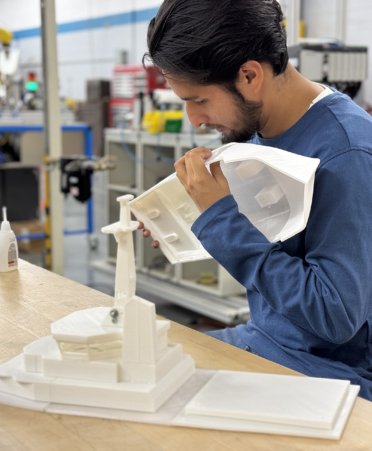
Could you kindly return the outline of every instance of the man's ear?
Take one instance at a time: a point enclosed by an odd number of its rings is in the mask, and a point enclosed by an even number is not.
[[[261,89],[264,79],[264,71],[262,65],[258,62],[253,60],[249,60],[242,66],[239,71],[239,75],[237,83],[237,87],[242,94],[249,99],[250,98],[257,96]]]

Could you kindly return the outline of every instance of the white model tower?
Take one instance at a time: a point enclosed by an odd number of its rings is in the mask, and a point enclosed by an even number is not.
[[[133,199],[133,195],[126,195],[118,198],[117,200],[120,204],[120,221],[109,226],[103,228],[102,232],[109,234],[114,234],[116,240],[118,244],[115,289],[115,297],[114,306],[119,307],[123,307],[126,301],[131,299],[135,296],[136,282],[136,277],[134,256],[133,239],[132,232],[138,229],[139,222],[131,220],[129,205],[129,201]]]
[[[156,374],[160,371],[159,363],[161,355],[165,352],[171,360],[176,361],[170,356],[178,354],[177,361],[181,355],[175,347],[167,345],[167,331],[170,326],[169,321],[157,321],[155,315],[155,305],[141,298],[135,296],[136,278],[132,232],[138,229],[138,222],[131,221],[129,203],[133,199],[133,195],[125,195],[117,199],[120,204],[120,221],[102,229],[103,233],[113,233],[118,244],[115,293],[115,309],[111,310],[109,315],[103,323],[108,326],[110,322],[115,324],[123,330],[122,355],[122,365],[121,379],[128,381],[133,380],[140,382],[157,383]]]
[[[123,336],[122,347],[122,365],[121,379],[126,380],[139,380],[143,382],[156,381],[149,376],[152,371],[148,371],[147,365],[156,365],[160,353],[164,348],[164,339],[170,323],[166,322],[157,323],[155,316],[155,308],[154,304],[135,296],[136,278],[132,232],[138,228],[138,222],[131,221],[129,206],[129,201],[133,199],[133,195],[126,195],[117,199],[120,203],[120,221],[102,229],[103,233],[113,233],[118,244],[115,291],[115,307],[104,322],[107,326],[113,323],[122,329]]]
[[[178,344],[167,344],[167,332],[170,326],[169,321],[156,320],[155,305],[135,295],[136,281],[132,232],[138,228],[138,223],[130,219],[129,201],[134,197],[127,195],[119,198],[120,206],[120,221],[104,228],[103,233],[113,233],[118,244],[115,296],[114,308],[101,307],[77,311],[51,324],[52,335],[40,339],[25,347],[23,353],[2,366],[0,373],[0,390],[29,399],[56,403],[154,412],[182,386],[195,373],[195,365],[191,356],[182,354],[182,346]]]

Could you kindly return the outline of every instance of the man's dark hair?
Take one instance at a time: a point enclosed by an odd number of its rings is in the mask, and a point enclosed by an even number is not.
[[[164,0],[156,16],[149,24],[147,40],[149,52],[144,55],[143,64],[149,58],[163,73],[179,77],[193,84],[209,85],[216,84],[231,86],[237,80],[240,68],[249,60],[268,63],[272,66],[274,75],[282,74],[287,67],[288,59],[285,30],[282,22],[283,16],[279,3],[275,0]]]

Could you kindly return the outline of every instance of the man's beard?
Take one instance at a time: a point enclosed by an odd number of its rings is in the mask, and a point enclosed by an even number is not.
[[[232,142],[245,142],[253,138],[256,132],[261,131],[262,101],[257,102],[251,101],[247,101],[239,92],[237,96],[234,92],[234,102],[237,108],[236,113],[237,117],[240,117],[239,121],[242,127],[238,129],[232,129],[228,132],[223,133],[222,141],[223,145]]]
[[[247,101],[236,88],[234,84],[229,86],[229,92],[232,97],[236,107],[235,112],[237,119],[237,127],[227,132],[223,132],[221,142],[225,144],[232,142],[245,142],[253,138],[256,132],[260,131],[262,128],[262,101],[257,102],[251,101]],[[207,127],[212,128],[218,127],[215,125],[206,124]]]

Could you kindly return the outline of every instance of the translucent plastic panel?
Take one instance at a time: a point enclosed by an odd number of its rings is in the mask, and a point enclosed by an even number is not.
[[[244,214],[257,229],[266,236],[269,241],[273,241],[286,224],[290,215],[290,207],[287,198],[282,191],[277,181],[268,167],[263,164],[261,171],[242,171],[241,161],[227,164],[221,161],[221,168],[229,182],[230,189],[238,205],[240,213]],[[245,172],[248,177],[243,177]]]

